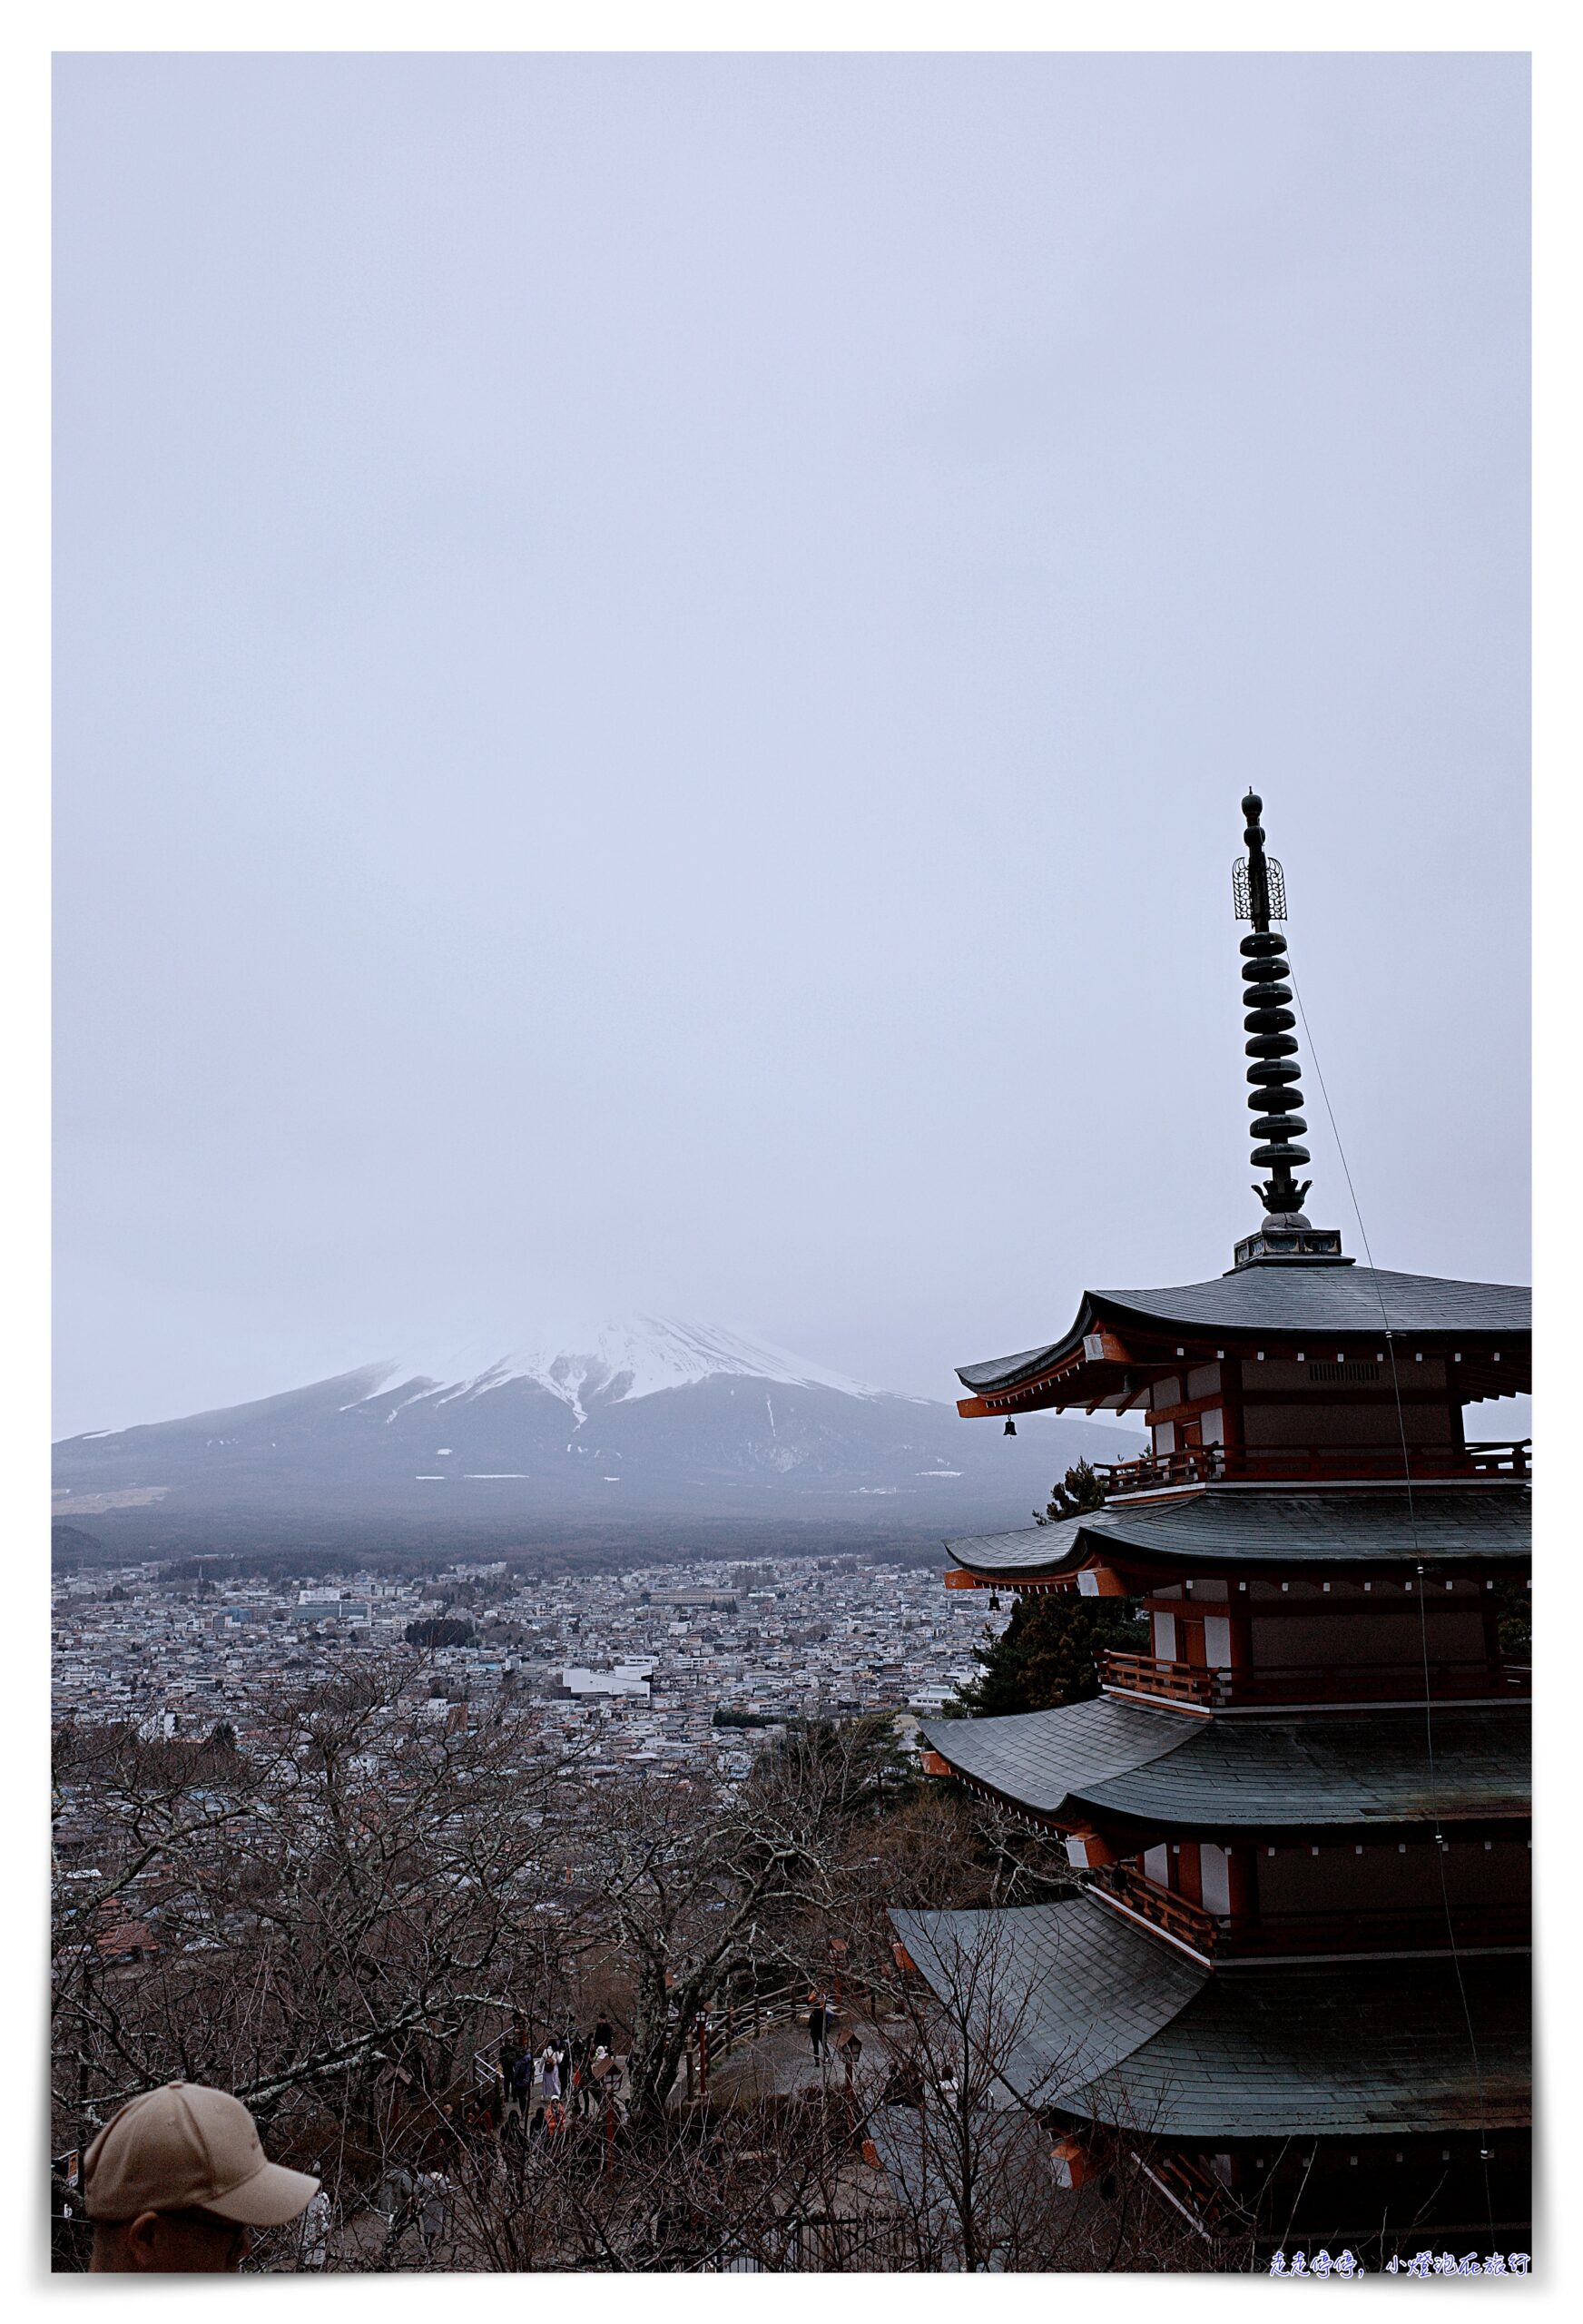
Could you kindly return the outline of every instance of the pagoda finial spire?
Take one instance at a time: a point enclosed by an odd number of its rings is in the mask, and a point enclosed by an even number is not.
[[[1248,1080],[1252,1089],[1254,1163],[1267,1169],[1270,1176],[1253,1190],[1263,1199],[1269,1226],[1307,1227],[1301,1206],[1312,1181],[1294,1178],[1294,1167],[1308,1164],[1311,1155],[1291,1134],[1306,1132],[1293,1033],[1293,992],[1284,936],[1272,931],[1271,923],[1286,918],[1283,876],[1279,862],[1265,854],[1261,798],[1251,790],[1243,801],[1247,853],[1233,869],[1236,918],[1251,921],[1254,932],[1242,940]]]

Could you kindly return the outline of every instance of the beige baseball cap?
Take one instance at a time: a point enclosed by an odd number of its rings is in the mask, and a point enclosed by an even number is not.
[[[260,2227],[280,2225],[301,2212],[320,2187],[318,2178],[267,2162],[251,2113],[237,2098],[212,2087],[176,2081],[132,2099],[106,2124],[85,2152],[83,2170],[85,2210],[91,2220],[128,2221],[145,2211],[199,2208],[222,2220]]]

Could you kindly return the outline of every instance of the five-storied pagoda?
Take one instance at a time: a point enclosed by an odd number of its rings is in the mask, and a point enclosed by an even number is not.
[[[943,1994],[966,1984],[1004,2083],[1051,2123],[1059,2168],[1075,2181],[1129,2152],[1207,2233],[1391,2252],[1440,2234],[1466,2244],[1525,2240],[1529,2215],[1529,1673],[1501,1652],[1502,1613],[1526,1605],[1530,1543],[1527,1443],[1475,1440],[1466,1408],[1530,1387],[1529,1296],[1524,1288],[1392,1273],[1360,1264],[1303,1215],[1305,1151],[1280,864],[1265,855],[1258,796],[1244,799],[1246,856],[1235,868],[1256,1166],[1264,1216],[1221,1275],[1176,1288],[1086,1292],[1070,1328],[1048,1345],[961,1369],[963,1415],[999,1420],[1069,1406],[1141,1413],[1153,1449],[1107,1472],[1101,1510],[1021,1532],[951,1542],[947,1586],[1124,1597],[1147,1615],[1148,1651],[1105,1655],[1097,1698],[1027,1715],[930,1723],[928,1762],[1065,1840],[1080,1896],[998,1913],[895,1913],[902,1960]]]

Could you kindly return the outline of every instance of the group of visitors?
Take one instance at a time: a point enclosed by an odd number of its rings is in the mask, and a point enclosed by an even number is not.
[[[586,2117],[620,2095],[623,2065],[615,2053],[615,2034],[611,2020],[599,2018],[589,2034],[559,2040],[551,2035],[536,2053],[524,2021],[516,2019],[500,2043],[495,2071],[494,2094],[497,2128],[503,2134],[509,2124],[529,2139],[552,2138],[565,2128],[569,2113]]]
[[[386,2171],[379,2191],[379,2208],[388,2221],[382,2264],[388,2266],[412,2228],[417,2228],[426,2260],[431,2260],[449,2216],[452,2184],[447,2174],[438,2169],[415,2171],[398,2163]]]

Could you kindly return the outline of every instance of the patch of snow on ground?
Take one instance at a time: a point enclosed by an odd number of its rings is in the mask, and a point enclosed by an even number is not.
[[[425,1381],[414,1386],[411,1393],[401,1398],[386,1415],[387,1425],[393,1423],[399,1413],[411,1404],[427,1399],[435,1393],[435,1383]],[[388,1393],[381,1390],[379,1393]]]

